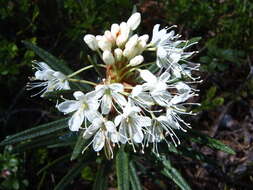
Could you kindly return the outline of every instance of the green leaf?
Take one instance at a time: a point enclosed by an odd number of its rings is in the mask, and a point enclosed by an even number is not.
[[[174,144],[170,143],[168,147],[167,143],[163,143],[161,147],[161,151],[162,149],[164,154],[165,153],[168,151],[175,153],[175,154],[191,158],[193,159],[202,161],[216,166],[217,165],[215,161],[211,159],[202,153],[191,148],[181,146],[177,147],[174,146]]]
[[[129,165],[129,169],[130,181],[132,189],[133,190],[142,190],[141,184],[137,175],[137,174],[133,161],[131,161]]]
[[[43,172],[50,168],[51,168],[57,164],[59,163],[63,163],[69,160],[70,154],[65,154],[67,155],[64,155],[47,164],[46,166],[40,169],[37,173],[37,175],[39,175]]]
[[[104,163],[103,165],[101,165],[97,173],[95,181],[93,186],[93,190],[106,190],[107,188],[107,177],[105,173],[106,170],[105,169],[106,167]]]
[[[68,172],[60,181],[56,186],[54,189],[55,190],[62,190],[68,185],[69,185],[74,178],[81,173],[82,169],[87,165],[87,162],[83,162],[85,161],[83,159],[79,161],[75,166],[71,168]]]
[[[206,135],[195,131],[190,131],[194,134],[199,136],[201,138],[194,139],[193,141],[195,140],[196,142],[204,144],[210,147],[211,148],[212,148],[223,151],[224,152],[231,154],[235,154],[234,150],[232,149],[231,148],[220,141],[216,139],[210,137]]]
[[[61,72],[65,74],[70,74],[74,72],[70,69],[68,67],[64,61],[57,58],[48,52],[39,47],[32,43],[28,41],[22,41],[25,45],[27,48],[31,49],[53,69]]]
[[[234,150],[220,141],[210,137],[202,133],[193,130],[189,130],[187,134],[183,133],[180,134],[184,136],[184,137],[190,141],[205,145],[213,149],[221,150],[222,151],[231,154],[235,154]]]
[[[62,142],[62,140],[58,138],[61,134],[54,133],[45,136],[39,137],[32,139],[30,139],[24,142],[20,143],[13,148],[13,152],[23,152],[27,150],[34,149],[32,148],[45,147],[50,145],[54,145]]]
[[[190,39],[188,43],[189,44],[198,42],[203,38],[201,37],[194,37]]]
[[[83,137],[83,133],[80,133],[79,137],[78,138],[73,151],[71,156],[71,160],[74,160],[78,157],[86,143],[86,141]]]
[[[5,140],[0,143],[1,146],[6,145],[8,145],[16,143],[37,137],[38,137],[55,132],[68,127],[67,122],[67,120],[70,118],[65,118],[60,120],[59,120],[38,126],[21,132],[14,135],[8,136]]]
[[[210,88],[207,93],[207,99],[210,100],[215,96],[217,90],[218,89],[214,86]]]
[[[181,188],[179,189],[186,190],[191,190],[190,186],[188,184],[181,175],[177,169],[172,166],[170,160],[166,159],[165,155],[160,157],[156,156],[158,160],[162,163],[164,167],[162,171],[162,174],[171,179]]]
[[[129,190],[129,165],[128,156],[126,152],[124,150],[124,146],[121,146],[120,150],[117,152],[116,159],[116,170],[117,178],[118,190]]]

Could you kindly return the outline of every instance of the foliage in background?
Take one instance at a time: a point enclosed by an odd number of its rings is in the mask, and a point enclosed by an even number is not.
[[[0,107],[1,112],[2,138],[14,132],[32,128],[35,119],[39,124],[49,120],[53,120],[58,116],[53,110],[49,113],[43,112],[39,121],[36,114],[24,124],[15,125],[5,118],[13,118],[16,122],[21,121],[22,117],[7,114],[6,110],[12,102],[14,97],[24,85],[30,72],[31,59],[39,59],[32,50],[25,48],[21,41],[25,40],[36,44],[62,59],[66,60],[69,65],[76,67],[87,63],[88,59],[85,55],[89,51],[82,42],[83,34],[88,33],[99,34],[113,22],[119,21],[131,12],[135,2],[144,16],[144,30],[151,32],[152,22],[160,22],[163,26],[177,24],[179,32],[184,31],[183,38],[189,38],[189,36],[203,36],[198,48],[200,55],[194,58],[196,62],[202,63],[203,79],[202,90],[200,98],[202,105],[197,111],[204,115],[220,108],[225,108],[228,103],[237,101],[249,104],[249,100],[253,95],[253,86],[251,56],[253,49],[253,3],[247,0],[218,1],[174,0],[151,1],[103,0],[99,1],[85,0],[42,0],[38,1],[24,0],[11,0],[7,1],[0,1],[0,83],[3,89]],[[77,176],[83,179],[76,182],[84,185],[91,184],[82,181],[92,181],[97,189],[105,187],[106,181],[114,184],[110,180],[111,176],[104,181],[100,179],[100,175],[107,175],[112,169],[109,162],[105,166],[87,165],[82,164],[82,160],[70,163],[67,162],[71,156],[64,147],[68,145],[73,147],[77,137],[75,134],[63,134],[60,129],[48,137],[41,136],[34,142],[29,140],[32,136],[15,142],[23,142],[15,148],[20,151],[29,149],[28,144],[32,142],[33,148],[48,147],[50,153],[44,161],[38,162],[33,162],[34,170],[29,171],[34,173],[38,171],[38,176],[28,176],[35,182],[28,184],[51,189],[56,183],[46,184],[45,180],[50,179],[55,167],[57,175],[53,175],[56,181],[60,181],[60,176],[64,176],[68,170],[62,171],[62,168],[80,168],[79,172],[66,177],[68,183],[74,183],[73,178]],[[153,186],[148,180],[158,177],[149,161],[140,159],[129,165],[130,184],[139,190],[139,182],[131,172],[137,169],[142,183],[146,181],[145,187]],[[212,161],[203,154],[182,146],[175,150],[173,146],[169,149],[172,154],[184,155],[188,154],[189,158],[204,161],[208,167],[214,166]],[[170,162],[161,160],[157,171],[162,170],[164,176],[176,175],[173,179],[179,179],[177,175],[178,171]],[[154,183],[161,189],[166,189],[167,182],[159,173],[159,178]],[[45,153],[29,152],[30,157],[40,159]],[[210,139],[196,137],[195,141],[208,144]],[[205,129],[211,128],[215,116],[209,116],[208,124]],[[21,184],[23,179],[27,178],[22,173],[14,178]],[[75,157],[72,153],[72,158],[76,158],[79,153],[77,146]],[[200,121],[196,121],[197,125],[192,128],[204,128],[198,125]],[[102,163],[95,155],[91,155],[96,158],[96,163]],[[184,184],[180,183],[180,187],[188,188]],[[41,163],[47,164],[41,170]],[[186,168],[180,164],[177,168]],[[231,183],[223,182],[229,187]],[[16,111],[15,107],[8,111]],[[219,147],[219,143],[215,141],[215,145]],[[90,174],[96,172],[96,177]],[[191,139],[186,143],[192,143]],[[46,144],[41,141],[47,140]],[[26,112],[21,112],[22,116]],[[30,170],[29,166],[25,169]],[[63,180],[61,184],[65,185]],[[178,157],[176,156],[175,163]]]
[[[12,146],[6,146],[2,154],[0,154],[0,173],[1,171],[0,179],[1,177],[0,187],[1,189],[12,190],[19,190],[26,189],[26,188],[28,185],[28,181],[27,179],[23,179],[24,171],[23,164],[24,164],[22,159],[18,158],[15,154],[12,153]]]

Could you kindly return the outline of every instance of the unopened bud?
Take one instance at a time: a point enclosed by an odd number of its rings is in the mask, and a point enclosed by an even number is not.
[[[137,55],[139,56],[136,56],[130,60],[129,65],[130,66],[135,66],[139,65],[144,61],[144,57],[141,55]]]
[[[128,25],[124,22],[123,21],[120,25],[120,33],[117,38],[116,41],[117,46],[122,47],[128,39],[130,31],[130,29]]]
[[[115,43],[115,39],[114,38],[109,30],[106,30],[104,34],[104,37],[113,44]]]
[[[97,41],[99,41],[104,37],[101,35],[97,35],[96,38]]]
[[[135,47],[131,48],[125,48],[123,52],[124,57],[128,58],[128,60],[129,60],[135,56],[137,55],[138,51],[139,50]]]
[[[110,65],[115,63],[115,60],[111,52],[107,50],[106,49],[103,53],[103,57],[102,55],[103,59],[104,63],[105,61],[105,64]]]
[[[125,48],[131,48],[129,49],[134,48],[134,45],[135,47],[138,41],[138,35],[136,34],[132,36],[127,42],[125,46]]]
[[[111,33],[114,38],[115,40],[119,34],[120,30],[120,26],[117,24],[112,24],[111,27]]]
[[[123,53],[121,49],[120,48],[116,48],[114,51],[114,56],[116,61],[120,61],[122,58]]]
[[[84,40],[85,42],[89,47],[91,49],[94,51],[96,51],[98,48],[98,44],[95,36],[90,34],[88,34],[84,36]]]
[[[140,42],[141,41],[145,41],[147,44],[148,38],[149,40],[149,35],[146,34],[139,37]]]
[[[135,13],[128,19],[127,24],[132,31],[136,29],[139,25],[141,21],[141,14],[137,12]]]
[[[98,41],[98,44],[99,48],[103,51],[107,51],[105,50],[111,51],[111,47],[112,45],[110,41],[108,40],[103,36],[101,39],[101,40]]]

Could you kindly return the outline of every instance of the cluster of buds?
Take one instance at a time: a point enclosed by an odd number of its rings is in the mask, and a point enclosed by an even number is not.
[[[188,105],[194,105],[187,100],[197,95],[197,91],[190,86],[191,83],[199,82],[197,77],[193,77],[192,71],[198,70],[199,65],[186,60],[196,52],[187,52],[184,50],[194,44],[188,41],[178,40],[181,37],[175,33],[171,28],[166,28],[159,30],[160,24],[154,26],[151,41],[148,34],[139,36],[133,33],[137,28],[141,21],[141,17],[140,13],[134,13],[127,21],[119,24],[112,24],[110,30],[106,30],[103,35],[99,35],[95,36],[90,34],[84,35],[84,40],[90,49],[98,53],[101,59],[105,64],[101,65],[105,72],[104,78],[97,84],[93,82],[84,80],[78,81],[94,85],[94,90],[87,93],[80,91],[73,92],[74,100],[65,100],[56,106],[59,111],[65,114],[73,114],[68,122],[69,127],[71,131],[81,131],[84,139],[91,141],[84,150],[92,144],[94,151],[99,153],[103,148],[108,159],[113,158],[114,149],[115,145],[119,146],[123,144],[128,144],[132,146],[134,151],[140,150],[144,153],[144,148],[153,143],[153,151],[158,153],[157,143],[164,141],[169,144],[172,142],[176,146],[181,143],[175,131],[180,130],[186,132],[186,128],[190,128],[190,124],[185,122],[180,115],[195,115],[190,111],[188,111]],[[157,59],[150,63],[145,63],[142,53],[145,51],[154,52]],[[66,81],[79,82],[70,78],[74,75],[93,67],[88,66],[64,78],[65,83]]]

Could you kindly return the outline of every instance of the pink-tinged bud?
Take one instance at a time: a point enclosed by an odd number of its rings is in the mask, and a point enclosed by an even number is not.
[[[127,41],[129,36],[130,30],[129,26],[124,22],[123,21],[120,25],[120,32],[116,40],[116,43],[118,47],[121,47],[125,45],[126,41]]]
[[[85,42],[89,47],[91,49],[94,51],[96,51],[98,48],[98,44],[95,36],[90,34],[88,34],[84,36],[84,40]]]
[[[144,61],[144,57],[141,55],[137,55],[139,56],[136,56],[130,60],[129,65],[130,66],[135,66],[139,65]]]
[[[112,43],[111,42],[107,40],[107,38],[103,36],[101,39],[101,40],[98,41],[98,44],[99,48],[103,51],[107,51],[105,50],[111,51]]]
[[[127,24],[132,31],[134,31],[139,25],[141,21],[141,14],[137,12],[135,13],[128,19]]]
[[[109,30],[106,30],[104,34],[104,37],[113,44],[115,43],[115,39],[114,38]]]
[[[114,51],[114,56],[116,61],[120,61],[122,58],[123,53],[121,49],[120,48],[116,48]]]
[[[104,64],[110,65],[115,63],[115,60],[111,52],[107,50],[106,49],[103,53],[103,57],[102,55],[103,61],[106,63]]]
[[[119,34],[120,30],[120,26],[117,24],[112,24],[111,27],[111,33],[114,39],[116,39]]]
[[[136,34],[132,36],[127,42],[125,46],[125,48],[130,48],[130,49],[135,47],[137,45],[138,41],[138,35]]]

